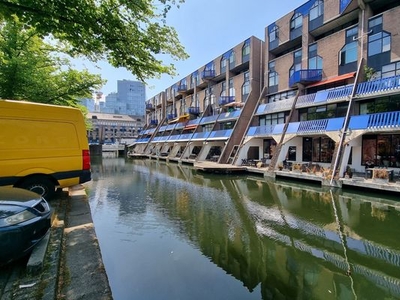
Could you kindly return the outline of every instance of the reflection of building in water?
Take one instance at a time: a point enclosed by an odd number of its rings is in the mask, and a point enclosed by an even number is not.
[[[343,295],[357,295],[359,299],[369,299],[371,291],[381,294],[382,298],[400,298],[400,279],[397,274],[400,264],[399,242],[395,233],[378,238],[377,233],[383,227],[394,227],[393,219],[400,218],[400,206],[395,202],[383,201],[379,204],[347,195],[331,194],[320,188],[311,189],[301,185],[282,184],[266,181],[262,178],[230,178],[193,172],[190,166],[170,164],[156,160],[149,176],[150,186],[162,185],[162,193],[167,195],[161,199],[154,199],[155,203],[170,220],[178,220],[173,226],[178,235],[185,235],[210,261],[241,282],[250,292],[261,288],[262,299],[278,299],[284,295],[288,299],[309,299],[316,298],[349,299]],[[372,207],[383,210],[391,207],[391,213],[387,218],[378,220],[371,215]],[[378,228],[369,233],[361,230],[370,224]],[[338,219],[334,216],[333,201],[337,209]]]

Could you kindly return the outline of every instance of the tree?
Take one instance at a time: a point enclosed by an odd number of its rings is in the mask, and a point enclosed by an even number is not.
[[[103,82],[100,76],[90,74],[87,70],[81,71],[73,70],[70,66],[68,59],[59,56],[57,44],[45,43],[34,28],[24,26],[15,16],[14,19],[7,22],[0,23],[0,97],[4,99],[24,100],[70,106],[78,106],[78,99],[86,97],[92,97],[92,91],[98,89],[102,86]]]
[[[173,64],[165,65],[157,56],[165,54],[170,55],[175,60],[188,58],[180,43],[176,31],[171,27],[166,25],[166,15],[173,6],[178,6],[185,0],[101,0],[97,1],[77,0],[0,0],[0,18],[9,19],[14,14],[18,16],[23,23],[35,27],[42,36],[50,35],[65,42],[66,51],[72,55],[82,55],[94,62],[105,59],[115,67],[125,67],[139,79],[144,81],[149,78],[156,77],[164,73],[175,76],[175,69]]]

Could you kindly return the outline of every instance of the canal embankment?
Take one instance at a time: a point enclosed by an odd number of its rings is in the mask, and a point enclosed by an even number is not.
[[[0,281],[0,300],[44,299],[48,300],[59,299],[113,299],[103,264],[101,254],[92,220],[89,203],[83,186],[79,185],[64,191],[53,200],[49,202],[54,211],[53,225],[47,243],[41,243],[40,247],[45,247],[45,254],[41,261],[37,262],[35,269],[29,268],[29,257],[25,259],[12,264],[2,269]]]

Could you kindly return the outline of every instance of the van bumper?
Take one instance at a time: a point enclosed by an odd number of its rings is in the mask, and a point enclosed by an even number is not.
[[[91,171],[89,170],[83,170],[80,176],[79,177],[79,183],[84,183],[90,181],[91,181]]]

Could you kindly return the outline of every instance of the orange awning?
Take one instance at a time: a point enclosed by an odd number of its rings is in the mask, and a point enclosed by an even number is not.
[[[242,102],[236,102],[234,101],[229,103],[225,105],[223,106],[225,107],[240,107],[244,106],[244,103]]]
[[[331,78],[326,80],[317,82],[313,84],[307,85],[306,88],[308,88],[323,85],[336,82],[343,80],[350,79],[348,78],[352,78],[355,76],[356,72],[350,72],[352,73],[348,73]]]

